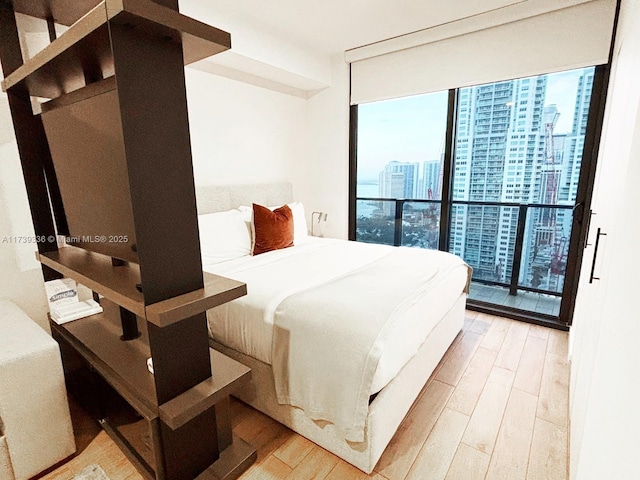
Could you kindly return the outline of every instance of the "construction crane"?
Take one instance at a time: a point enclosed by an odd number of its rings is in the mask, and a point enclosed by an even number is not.
[[[567,238],[563,236],[559,240],[558,242],[554,243],[554,247],[550,265],[550,274],[558,276],[564,274],[566,268],[566,264],[567,256],[564,250],[566,246]],[[557,284],[557,277],[556,282]]]
[[[549,253],[549,289],[556,290],[558,286],[559,276],[563,274],[567,256],[563,253],[566,245],[566,238],[562,236],[561,227],[557,222],[557,209],[549,207],[544,209],[542,213],[541,231],[544,235],[544,242]],[[543,202],[548,205],[556,205],[557,201],[560,171],[558,173],[553,133],[559,114],[555,105],[546,106],[543,114],[544,130],[544,179]],[[537,240],[541,245],[543,239],[538,236]]]
[[[545,122],[544,127],[545,134],[544,135],[544,143],[545,163],[549,168],[546,173],[546,181],[544,203],[549,204],[555,204],[557,200],[557,193],[558,181],[556,167],[555,150],[553,136],[553,132],[556,120],[559,114],[555,113],[552,120]]]

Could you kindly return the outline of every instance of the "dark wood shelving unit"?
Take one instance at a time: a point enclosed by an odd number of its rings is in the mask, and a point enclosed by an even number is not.
[[[56,23],[66,26],[70,26],[103,1],[101,0],[13,0],[13,8],[15,12],[45,20],[50,18]]]
[[[156,460],[156,454],[151,443],[152,432],[151,427],[151,423],[145,419],[127,418],[124,413],[119,416],[100,419],[100,423],[102,427],[109,435],[120,449],[124,451],[135,451],[137,455],[127,455],[128,459],[133,463],[138,471],[142,473],[147,478],[155,478],[155,473],[157,469]]]
[[[0,60],[5,78],[1,87],[7,92],[36,236],[48,240],[38,243],[38,256],[46,280],[67,276],[90,288],[103,304],[104,313],[60,325],[51,321],[52,334],[60,343],[67,373],[78,373],[77,382],[71,382],[91,405],[105,429],[145,478],[160,480],[234,480],[256,460],[256,450],[232,434],[228,395],[250,379],[251,369],[209,348],[205,311],[246,294],[245,283],[202,272],[183,66],[231,48],[230,34],[179,13],[177,0],[0,0]],[[55,235],[93,228],[95,219],[115,220],[136,234],[126,251],[86,243],[58,248]],[[51,43],[32,58],[23,61],[15,13],[46,19]],[[83,150],[74,145],[77,139],[58,134],[66,129],[65,109],[78,107],[84,122],[100,135],[86,134]],[[80,196],[70,178],[88,164],[94,183]],[[125,409],[108,413],[99,399],[104,392]],[[95,204],[94,216],[73,208],[91,201],[106,199]],[[42,105],[42,114],[32,111],[32,98],[50,99]],[[86,152],[96,145],[112,162]],[[70,27],[56,39],[55,23]],[[52,155],[54,141],[65,148]],[[146,366],[149,357],[153,358],[153,375]],[[102,129],[107,123],[114,128],[105,133]],[[108,199],[121,199],[116,208]]]
[[[52,330],[61,335],[74,349],[78,351],[97,372],[110,383],[119,394],[148,420],[152,420],[158,417],[158,406],[156,400],[156,389],[153,377],[147,367],[146,361],[151,355],[148,343],[148,337],[144,321],[139,321],[142,333],[141,337],[135,340],[124,342],[120,340],[121,329],[117,305],[103,299],[101,302],[105,312],[61,325],[50,322]]]
[[[52,322],[51,326],[88,360],[91,365],[131,404],[148,420],[159,417],[173,429],[179,428],[198,415],[229,395],[236,388],[250,379],[250,369],[245,366],[213,349],[209,350],[212,368],[212,376],[164,404],[158,405],[152,373],[148,370],[146,361],[151,355],[148,342],[148,335],[145,321],[140,318],[141,336],[136,340],[123,342],[119,339],[120,327],[117,305],[109,301],[102,300],[105,312],[61,325]]]
[[[79,248],[68,246],[55,251],[37,255],[37,259],[43,264],[62,274],[75,280],[93,291],[110,299],[114,302],[141,317],[145,318],[145,308],[143,294],[136,289],[135,285],[140,283],[140,267],[134,263],[130,263],[124,266],[114,268],[110,257]]]
[[[204,272],[204,288],[149,305],[145,305],[142,293],[136,289],[136,284],[140,283],[140,270],[137,264],[131,263],[113,268],[110,257],[71,246],[67,246],[56,251],[36,255],[40,262],[68,277],[72,278],[94,291],[112,300],[135,314],[160,327],[165,327],[247,294],[246,284],[220,276]]]
[[[52,98],[83,88],[86,84],[85,74],[88,66],[103,79],[114,75],[113,58],[109,34],[109,24],[119,24],[143,33],[160,37],[168,42],[181,42],[183,47],[183,63],[187,65],[229,49],[232,43],[228,33],[181,14],[176,11],[158,4],[151,0],[104,0],[98,4],[88,13],[80,18],[62,35],[4,79],[1,86],[5,91],[21,83],[25,84],[31,97]]]
[[[148,473],[157,470],[155,456],[162,456],[162,452],[153,453],[145,444],[145,439],[140,437],[140,432],[146,433],[151,443],[152,431],[159,418],[172,429],[178,429],[210,408],[214,408],[219,404],[224,407],[230,393],[250,379],[250,368],[210,348],[210,358],[212,369],[211,377],[162,405],[157,404],[153,375],[146,366],[150,354],[146,322],[140,318],[141,336],[136,340],[124,342],[119,340],[120,326],[117,305],[112,302],[103,300],[104,313],[60,325],[51,321],[51,326],[54,337],[67,343],[82,356],[101,377],[130,405],[143,416],[145,420],[123,421],[117,417],[101,419],[101,423],[121,447],[127,450],[134,448],[136,452],[124,451],[132,462]],[[255,459],[255,449],[238,437],[230,438],[231,432],[228,415],[223,409],[217,417],[220,442],[228,445],[219,458],[208,470],[210,475],[217,471],[216,476],[203,478],[234,478],[228,474],[238,466],[248,467]]]

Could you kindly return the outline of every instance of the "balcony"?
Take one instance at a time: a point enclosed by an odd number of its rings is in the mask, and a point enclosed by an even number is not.
[[[495,285],[486,285],[476,282],[472,282],[469,295],[469,299],[475,301],[510,308],[532,312],[544,315],[558,316],[560,311],[561,298],[557,296],[535,292],[519,291],[517,295],[510,295],[508,288]]]
[[[558,317],[563,289],[572,219],[572,205],[523,204],[493,201],[474,201],[452,200],[450,217],[451,233],[440,231],[441,202],[437,200],[357,198],[356,240],[397,245],[446,250],[454,250],[454,245],[439,245],[452,235],[465,236],[462,245],[456,245],[456,251],[474,268],[469,303],[473,305],[504,308],[537,316],[551,322]],[[507,212],[510,216],[509,221],[497,222]],[[501,244],[501,236],[510,239],[506,245]]]

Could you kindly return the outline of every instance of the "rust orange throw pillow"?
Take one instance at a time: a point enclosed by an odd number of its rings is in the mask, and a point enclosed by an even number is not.
[[[270,251],[289,247],[293,246],[294,233],[293,214],[289,206],[285,205],[272,211],[264,206],[253,204],[252,229],[254,245],[251,254],[256,255]]]

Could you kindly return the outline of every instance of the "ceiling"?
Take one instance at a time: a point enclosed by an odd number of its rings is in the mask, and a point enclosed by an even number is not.
[[[191,0],[180,0],[181,11],[199,12],[211,19],[217,17],[221,19],[219,27],[226,28],[240,24],[278,35],[282,39],[295,43],[322,53],[333,54],[405,34],[497,9],[528,0],[321,0],[219,0],[213,1]]]
[[[331,84],[329,56],[374,43],[489,12],[520,3],[535,4],[536,0],[298,0],[179,0],[180,12],[229,32],[232,36],[233,49],[195,64],[194,68],[275,90],[307,98]],[[45,22],[30,23],[22,17],[20,28],[29,41],[23,44],[32,46],[27,53],[31,56],[49,42]]]

